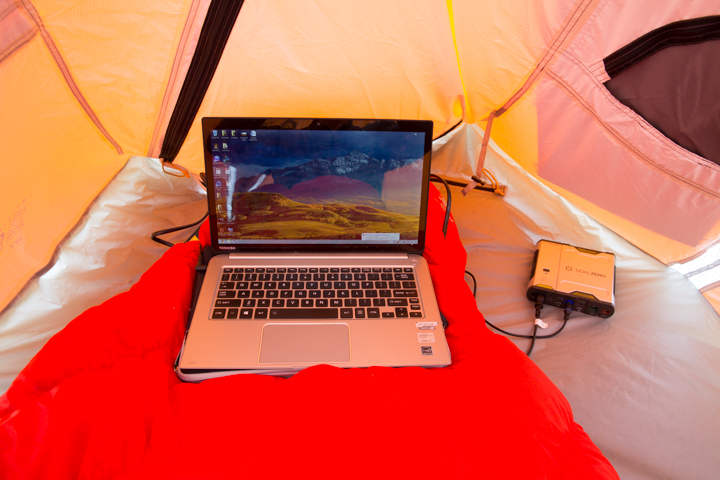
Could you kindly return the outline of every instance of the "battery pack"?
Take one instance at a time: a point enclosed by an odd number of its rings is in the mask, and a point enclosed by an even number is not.
[[[544,295],[544,304],[566,309],[566,303],[574,311],[605,318],[612,316],[615,311],[615,255],[611,253],[601,252],[546,240],[539,240],[534,257],[531,276],[527,291],[527,298],[534,303],[540,295]]]

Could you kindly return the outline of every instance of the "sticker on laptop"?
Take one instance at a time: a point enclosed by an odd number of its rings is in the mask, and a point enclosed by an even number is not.
[[[417,332],[418,340],[421,343],[435,343],[435,337],[434,333],[428,332]]]
[[[424,355],[433,355],[432,346],[421,346],[421,354]]]
[[[416,322],[416,327],[421,330],[435,330],[437,325],[437,322]]]

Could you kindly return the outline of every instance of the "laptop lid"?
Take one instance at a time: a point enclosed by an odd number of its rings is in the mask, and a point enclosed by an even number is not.
[[[202,118],[212,245],[215,250],[225,253],[264,251],[323,252],[392,252],[421,253],[424,247],[433,122],[408,120],[293,118]]]

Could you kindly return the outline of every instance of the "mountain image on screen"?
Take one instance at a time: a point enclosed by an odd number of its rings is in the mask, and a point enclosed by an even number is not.
[[[233,233],[225,236],[240,239],[268,238],[281,240],[344,239],[360,240],[363,233],[398,233],[401,240],[417,240],[419,222],[422,164],[418,159],[376,159],[356,149],[347,154],[331,160],[318,158],[283,168],[267,168],[262,174],[236,179],[231,211],[218,213],[235,223]]]

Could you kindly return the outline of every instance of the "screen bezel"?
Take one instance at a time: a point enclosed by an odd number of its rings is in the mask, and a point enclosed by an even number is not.
[[[203,142],[208,194],[209,222],[213,249],[220,253],[261,252],[324,252],[328,253],[357,252],[413,253],[420,254],[424,250],[427,215],[427,210],[433,127],[433,121],[421,120],[350,119],[310,118],[213,117],[204,117],[202,121]],[[211,130],[275,130],[278,129],[315,130],[355,130],[411,132],[424,133],[424,145],[420,221],[417,244],[374,244],[370,245],[352,244],[329,244],[295,243],[271,244],[265,243],[219,244],[215,198],[215,190],[211,143]]]

